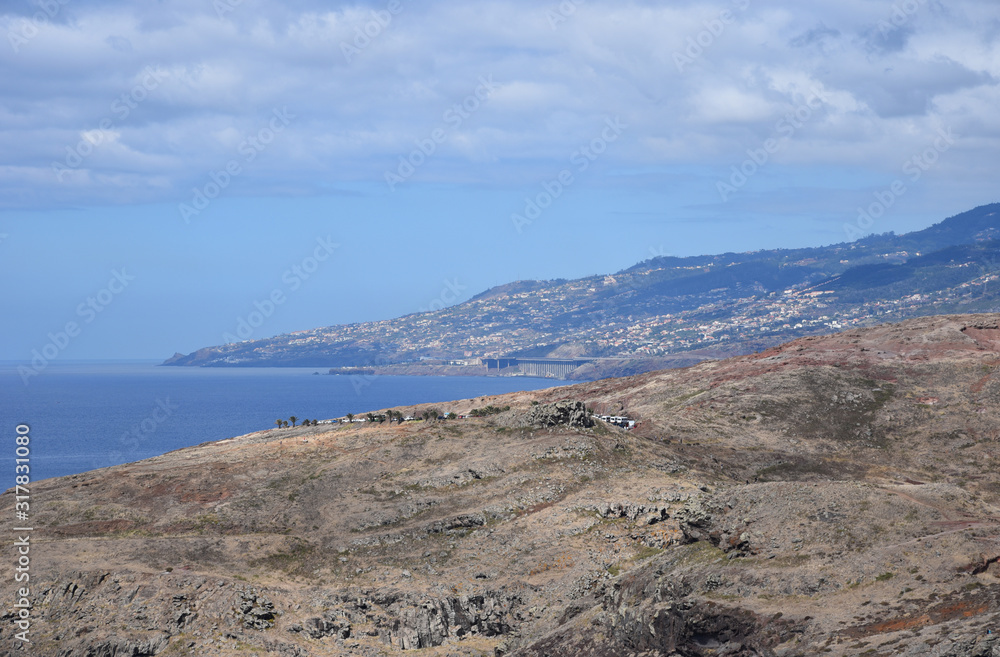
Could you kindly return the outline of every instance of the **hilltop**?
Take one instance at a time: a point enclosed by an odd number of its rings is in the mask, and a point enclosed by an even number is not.
[[[400,408],[414,418],[431,406],[463,415],[491,406],[500,413],[461,420],[341,425],[264,431],[189,448],[144,461],[32,484],[35,541],[32,553],[36,655],[396,655],[420,647],[426,655],[930,655],[982,657],[1000,654],[1000,462],[1000,314],[930,317],[796,340],[753,355],[548,390]],[[636,419],[632,432],[594,420],[584,409]],[[1,512],[13,515],[13,490],[0,497]],[[2,594],[12,600],[15,585],[8,577]],[[4,642],[12,638],[10,621],[0,628]]]
[[[832,246],[691,257],[657,257],[617,273],[574,280],[522,281],[492,288],[467,301],[444,309],[382,321],[320,328],[264,339],[207,347],[188,355],[177,354],[164,364],[196,366],[325,366],[349,373],[356,367],[384,374],[487,374],[479,359],[511,356],[596,359],[571,373],[568,378],[587,379],[624,375],[757,351],[798,337],[934,314],[1000,311],[1000,285],[996,285],[1000,260],[1000,205],[992,204],[952,217],[927,229],[904,235],[884,234]]]

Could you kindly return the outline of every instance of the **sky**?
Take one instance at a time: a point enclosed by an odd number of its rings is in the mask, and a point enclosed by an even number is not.
[[[460,302],[494,285],[521,279],[571,278],[620,270],[656,255],[685,255],[839,243],[873,232],[917,230],[979,205],[998,201],[996,179],[1000,139],[1000,16],[994,0],[869,0],[669,2],[570,0],[564,2],[393,0],[363,3],[251,0],[124,2],[42,0],[4,3],[0,15],[0,160],[0,360],[29,361],[37,351],[61,359],[160,359],[223,342],[256,309],[265,320],[249,334],[254,338],[328,325],[389,318]]]

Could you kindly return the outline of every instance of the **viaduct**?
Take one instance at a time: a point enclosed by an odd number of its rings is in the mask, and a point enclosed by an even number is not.
[[[481,359],[482,364],[486,365],[488,371],[498,371],[515,367],[522,373],[528,376],[556,378],[564,378],[571,372],[584,364],[591,362],[594,359],[580,358],[565,359],[553,358],[485,358]]]

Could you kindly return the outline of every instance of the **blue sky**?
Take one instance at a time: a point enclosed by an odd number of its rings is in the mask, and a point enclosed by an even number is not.
[[[58,351],[58,358],[160,358],[214,344],[274,293],[282,299],[253,337],[339,323],[388,318],[467,298],[493,285],[517,279],[571,277],[616,271],[657,254],[679,255],[833,243],[856,237],[858,208],[881,204],[880,217],[865,231],[912,231],[984,203],[995,202],[1000,113],[1000,16],[993,1],[875,0],[670,2],[528,1],[323,3],[235,0],[134,3],[53,0],[6,3],[0,18],[0,267],[3,278],[0,359],[28,360],[74,321],[78,330]]]

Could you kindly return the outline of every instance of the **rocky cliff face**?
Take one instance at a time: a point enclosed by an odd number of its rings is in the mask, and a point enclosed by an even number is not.
[[[180,451],[137,463],[34,484],[31,647],[14,642],[11,612],[0,626],[0,654],[56,656],[263,655],[506,655],[916,655],[996,657],[1000,624],[1000,316],[939,317],[800,341],[748,357],[559,389],[450,403],[457,414],[490,405],[512,410],[488,418],[366,426],[327,426],[265,431]],[[585,408],[639,420],[631,433],[591,419]],[[0,513],[13,513],[13,490],[0,497]],[[1,593],[11,600],[17,591],[10,580]]]
[[[440,646],[450,639],[460,639],[471,636],[498,637],[509,634],[519,619],[515,608],[521,605],[519,597],[488,590],[485,594],[424,601],[416,605],[410,604],[397,611],[391,630],[385,637],[388,644],[406,650]]]
[[[639,573],[623,577],[610,586],[599,606],[586,616],[586,627],[580,621],[570,624],[522,650],[517,654],[534,657],[567,655],[680,654],[710,654],[740,656],[774,655],[773,647],[796,635],[794,625],[780,618],[765,618],[734,605],[701,600],[692,595],[694,588],[686,581],[672,577],[662,569],[645,569]]]

